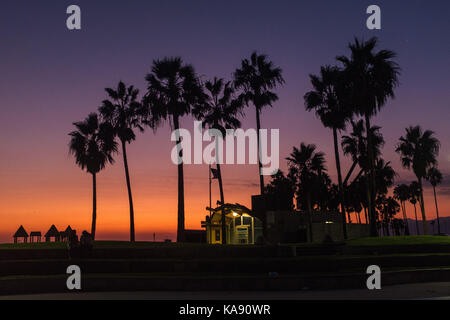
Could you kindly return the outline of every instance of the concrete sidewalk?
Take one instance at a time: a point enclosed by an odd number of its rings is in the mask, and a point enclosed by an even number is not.
[[[201,292],[151,291],[149,292],[90,292],[51,294],[8,296],[0,297],[0,300],[112,300],[267,300],[369,300],[440,299],[450,300],[450,282],[436,282],[434,283],[427,283],[409,284],[388,286],[384,287],[380,290],[369,290],[365,289],[349,290],[313,291],[282,291],[228,292],[209,291]]]

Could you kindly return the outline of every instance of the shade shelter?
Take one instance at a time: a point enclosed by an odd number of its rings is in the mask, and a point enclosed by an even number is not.
[[[206,221],[202,222],[202,226],[206,229],[207,242],[211,244],[222,244],[222,228],[221,224],[222,218],[222,214],[225,214],[226,234],[226,244],[238,244],[242,245],[249,244],[255,244],[262,235],[262,222],[258,218],[254,217],[250,209],[239,204],[225,204],[213,209],[207,208],[208,212],[210,210],[212,214],[206,217]]]
[[[53,238],[54,242],[59,242],[60,240],[60,233],[55,226],[56,225],[52,225],[45,235],[45,238],[46,242],[51,242]]]
[[[28,234],[22,225],[21,225],[14,235],[13,238],[14,238],[14,242],[16,245],[19,241],[19,239],[22,239],[23,243],[27,243],[29,235]]]
[[[61,231],[60,234],[60,241],[68,241],[69,239],[70,234],[76,230],[73,230],[70,225],[64,230],[66,231]]]
[[[35,242],[40,243],[41,241],[41,236],[42,238],[41,232],[37,231],[34,231],[30,233],[30,241],[31,243]],[[34,241],[35,240],[37,241]]]

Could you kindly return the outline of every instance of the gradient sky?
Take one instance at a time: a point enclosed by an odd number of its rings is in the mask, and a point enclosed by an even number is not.
[[[205,80],[217,76],[229,79],[241,60],[255,50],[265,53],[284,70],[285,86],[277,91],[280,98],[273,109],[266,109],[262,115],[262,127],[280,129],[280,153],[282,169],[286,168],[285,158],[294,146],[304,142],[317,144],[319,149],[327,154],[330,175],[336,179],[331,132],[323,128],[318,118],[304,110],[302,97],[310,89],[308,74],[317,73],[321,65],[335,63],[334,56],[348,54],[347,44],[355,37],[379,36],[380,47],[397,51],[402,73],[396,99],[389,102],[373,123],[380,126],[387,142],[384,149],[384,158],[392,163],[399,174],[397,182],[411,181],[414,175],[400,168],[399,156],[393,151],[406,126],[419,124],[435,131],[442,144],[439,166],[447,179],[439,190],[440,211],[443,216],[450,216],[450,125],[450,43],[448,39],[450,27],[450,1],[255,1],[174,0],[154,1],[72,1],[50,0],[40,1],[2,0],[0,16],[0,242],[8,242],[19,225],[23,224],[28,231],[40,230],[45,233],[51,224],[64,229],[68,224],[79,230],[90,229],[91,215],[91,177],[79,169],[68,152],[68,134],[72,129],[72,122],[82,120],[88,113],[95,111],[105,97],[104,88],[115,86],[120,79],[145,90],[144,76],[149,72],[153,60],[167,56],[182,56]],[[155,231],[157,239],[172,238],[176,230],[177,186],[177,170],[170,160],[170,129],[167,125],[154,134],[150,131],[140,135],[128,148],[134,200],[137,240],[150,240]],[[98,220],[97,231],[99,239],[128,239],[129,221],[128,201],[122,161],[119,154],[115,166],[109,166],[98,175]],[[208,173],[207,166],[185,166],[186,228],[199,229],[208,204]],[[250,195],[258,193],[257,166],[224,165],[223,172],[226,201],[250,205]],[[368,31],[365,26],[365,9],[372,4],[378,4],[382,10],[382,31]],[[82,12],[82,31],[66,30],[66,8],[72,4],[80,5]],[[431,190],[426,188],[427,217],[435,217]],[[254,109],[247,109],[243,128],[255,127]],[[193,119],[183,118],[182,126],[192,131]],[[214,185],[213,200],[218,198],[217,185]],[[351,164],[344,159],[344,173]],[[409,217],[413,217],[412,207],[408,207]]]

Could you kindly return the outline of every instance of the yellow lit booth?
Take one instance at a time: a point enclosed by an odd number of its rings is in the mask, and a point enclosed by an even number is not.
[[[225,204],[214,209],[211,209],[211,216],[206,216],[206,221],[202,222],[202,225],[206,230],[207,243],[212,244],[222,244],[222,225],[221,227],[222,214],[225,214],[226,234],[226,243],[239,245],[254,244],[263,234],[263,229],[262,222],[257,218],[253,216],[251,210],[239,204]]]

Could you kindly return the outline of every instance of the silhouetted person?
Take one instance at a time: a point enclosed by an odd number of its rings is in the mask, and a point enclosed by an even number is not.
[[[83,258],[90,256],[90,254],[93,248],[93,239],[91,235],[91,234],[86,231],[83,231],[80,240],[81,254]]]
[[[76,231],[71,231],[68,236],[68,243],[69,259],[78,258],[79,258],[80,254],[80,244],[78,240],[78,235],[77,237]]]

